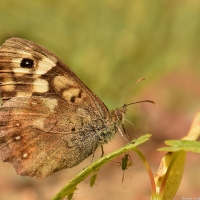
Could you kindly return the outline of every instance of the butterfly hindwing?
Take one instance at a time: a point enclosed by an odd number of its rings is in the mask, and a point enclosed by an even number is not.
[[[73,121],[70,116],[66,117],[67,111],[63,110],[62,114],[59,109],[65,105],[65,101],[57,101],[56,99],[37,97],[15,97],[5,103],[1,108],[0,117],[1,124],[0,129],[0,146],[1,156],[4,161],[12,163],[19,174],[24,175],[35,176],[39,178],[43,178],[63,168],[72,167],[79,163],[93,152],[93,149],[96,149],[98,142],[96,139],[95,132],[91,130],[89,124],[91,123],[89,117],[87,120],[87,111],[82,112],[82,117],[79,110],[78,112],[75,107],[70,107],[71,112],[78,113],[78,115],[74,115]],[[84,130],[81,126],[84,125]]]

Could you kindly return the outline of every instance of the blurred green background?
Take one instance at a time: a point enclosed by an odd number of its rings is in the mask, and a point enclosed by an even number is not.
[[[127,91],[139,78],[143,77],[147,80],[136,84],[132,91],[128,93],[123,103],[128,103],[140,100],[151,99],[157,103],[157,107],[147,104],[142,104],[129,107],[127,119],[133,123],[136,128],[136,132],[130,124],[125,123],[126,131],[135,138],[147,132],[153,135],[151,141],[141,148],[149,161],[155,172],[163,154],[156,152],[157,148],[163,146],[163,141],[167,139],[179,139],[187,133],[195,113],[199,110],[200,86],[200,1],[194,0],[150,0],[146,1],[142,0],[105,0],[97,1],[89,0],[81,1],[75,0],[59,1],[45,0],[40,1],[10,0],[5,1],[0,0],[0,45],[9,37],[21,37],[37,43],[45,47],[54,53],[66,63],[103,101],[110,110],[117,107],[120,101]],[[10,165],[0,162],[0,199],[30,200],[35,199],[49,199],[67,182],[89,163],[90,159],[73,169],[68,169],[58,173],[45,180],[39,181],[34,179],[17,176]],[[122,189],[120,181],[122,173],[119,167],[107,166],[101,172],[95,188],[90,189],[87,183],[83,184],[77,192],[76,199],[109,199],[150,199],[150,184],[145,170],[137,157],[133,155],[135,168],[132,168],[132,182],[127,190]],[[176,198],[199,196],[199,183],[200,177],[198,170],[200,164],[198,155],[191,154],[188,158],[184,178]],[[118,133],[114,140],[104,147],[106,152],[111,151],[125,144],[125,143]],[[144,180],[140,185],[140,180]]]

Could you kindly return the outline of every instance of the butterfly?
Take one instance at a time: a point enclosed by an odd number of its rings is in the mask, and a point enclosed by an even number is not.
[[[105,105],[76,75],[72,70],[68,67],[56,56],[44,48],[30,41],[19,38],[10,38],[0,47],[0,93],[1,97],[0,120],[0,156],[4,162],[8,162],[12,164],[16,170],[17,174],[24,176],[29,176],[39,178],[45,178],[60,170],[67,168],[71,168],[77,165],[94,152],[98,146],[108,143],[114,136],[117,131],[124,132],[123,123],[127,110],[127,104],[110,112]]]

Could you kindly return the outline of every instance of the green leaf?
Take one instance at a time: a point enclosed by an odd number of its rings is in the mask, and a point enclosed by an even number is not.
[[[165,145],[166,144],[172,147],[167,147],[161,148],[158,150],[163,151],[173,152],[181,150],[188,152],[191,152],[200,153],[200,142],[196,141],[184,140],[167,140],[169,141],[165,141]]]
[[[184,170],[185,163],[186,153],[185,151],[179,151],[177,152],[169,153],[165,155],[163,159],[162,158],[161,166],[157,172],[157,176],[155,178],[157,194],[151,199],[155,200],[153,199],[160,200],[164,200],[162,199],[170,200],[174,197],[178,189],[181,182]]]

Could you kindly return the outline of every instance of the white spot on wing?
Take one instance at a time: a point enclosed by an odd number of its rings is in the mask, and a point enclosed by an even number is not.
[[[38,119],[34,119],[32,123],[32,125],[42,130],[44,127],[44,119],[40,119],[42,118]]]
[[[20,123],[18,123],[14,124],[18,127],[20,127]]]
[[[56,99],[49,99],[51,98],[45,100],[46,107],[47,106],[50,110],[50,112],[54,112],[54,110],[58,103]]]
[[[26,159],[28,157],[28,153],[24,153],[22,157],[24,159]]]
[[[20,140],[21,138],[21,136],[17,136],[16,135],[15,140]]]
[[[30,91],[19,91],[21,92],[17,92],[16,96],[19,97],[28,97],[32,96],[32,92]]]
[[[49,59],[45,57],[40,61],[38,62],[38,66],[35,72],[35,74],[41,74],[41,75],[46,73],[50,70],[55,66],[57,65],[52,61]]]
[[[42,79],[36,79],[33,83],[33,92],[44,93],[48,91],[48,82],[46,80]]]

